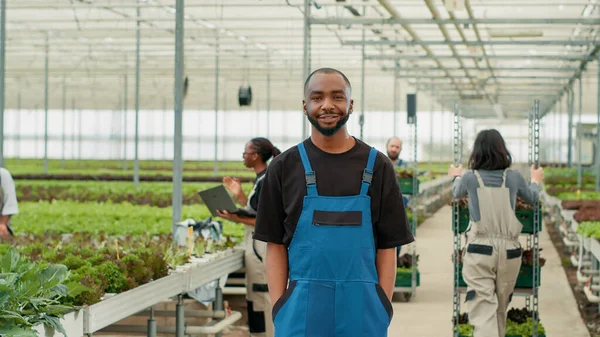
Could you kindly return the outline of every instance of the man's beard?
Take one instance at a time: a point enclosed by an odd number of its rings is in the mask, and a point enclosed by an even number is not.
[[[400,154],[393,154],[393,155],[388,152],[387,153],[388,157],[392,160],[394,160],[398,159],[399,155]]]
[[[331,136],[335,134],[340,129],[345,125],[349,118],[349,114],[347,114],[337,122],[335,126],[330,128],[325,128],[320,126],[317,119],[312,119],[308,113],[307,117],[310,122],[322,135],[327,136]]]

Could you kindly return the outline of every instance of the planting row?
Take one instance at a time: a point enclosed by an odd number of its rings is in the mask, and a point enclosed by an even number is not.
[[[132,182],[105,182],[101,183],[89,181],[57,181],[44,180],[40,181],[17,181],[16,186],[17,197],[19,201],[40,201],[67,200],[81,202],[102,202],[121,203],[126,202],[136,205],[147,205],[159,207],[167,207],[172,205],[173,188],[171,182],[141,182],[138,188],[134,188]],[[195,205],[204,203],[198,194],[199,191],[213,187],[220,183],[183,183],[182,188],[182,199],[184,205]],[[252,183],[243,183],[242,187],[248,194],[252,187]]]
[[[507,313],[507,321],[505,335],[507,337],[529,337],[533,335],[533,319],[532,312],[526,308],[521,309],[511,308]],[[459,337],[473,337],[473,327],[469,324],[468,315],[466,313],[459,315],[458,325]],[[537,322],[537,327],[538,337],[545,337],[545,330],[541,322]]]

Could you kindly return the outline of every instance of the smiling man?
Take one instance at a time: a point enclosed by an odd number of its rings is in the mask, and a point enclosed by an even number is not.
[[[266,174],[260,197],[254,239],[267,241],[267,277],[276,337],[385,337],[393,314],[391,301],[396,273],[396,247],[413,241],[392,162],[382,153],[365,143],[349,135],[346,124],[353,110],[350,82],[342,72],[329,68],[323,68],[314,71],[305,81],[303,102],[304,113],[312,125],[312,136],[273,159]]]

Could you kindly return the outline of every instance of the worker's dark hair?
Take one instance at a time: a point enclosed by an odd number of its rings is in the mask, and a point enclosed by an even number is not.
[[[475,170],[502,170],[511,166],[512,162],[512,157],[506,146],[504,139],[496,129],[482,130],[476,137],[470,159],[469,160],[469,168]]]
[[[268,139],[262,137],[252,138],[251,141],[252,147],[261,158],[261,160],[265,163],[271,158],[275,157],[281,153],[281,151],[271,143]]]
[[[307,78],[304,84],[304,93],[306,96],[306,92],[308,85],[308,84],[313,75],[317,73],[332,74],[336,74],[336,73],[342,76],[346,84],[351,91],[352,88],[350,82],[346,76],[340,71],[336,69],[332,68],[319,68],[311,73]]]

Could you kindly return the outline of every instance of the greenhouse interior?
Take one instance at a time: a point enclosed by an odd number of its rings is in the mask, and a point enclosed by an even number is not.
[[[0,220],[0,336],[52,336],[379,337],[600,337],[600,0],[0,0],[0,178],[2,209]],[[315,168],[317,187],[342,196],[344,173],[369,188],[370,202],[381,201],[379,219],[390,219],[384,235],[383,220],[364,216],[357,224],[317,224],[317,212],[343,213],[331,199],[320,212],[313,196],[304,152],[311,162],[332,160]],[[477,136],[497,129],[511,158],[495,188],[473,168],[490,142]],[[375,261],[368,268],[376,272],[376,287],[350,292],[357,268],[345,279],[331,281],[336,303],[318,297],[330,284],[312,274],[342,275],[341,268]],[[520,228],[510,240],[520,247],[512,258],[497,245],[475,245],[481,228],[494,224],[500,231],[507,224]],[[352,156],[325,149],[334,144],[364,144],[377,150],[374,169],[369,169],[366,153],[356,174],[343,164]],[[357,231],[373,227],[378,239],[403,237],[407,245],[359,248]],[[275,235],[298,225],[288,249]],[[493,249],[497,261],[490,277],[481,271]],[[289,251],[290,277],[277,263]],[[331,94],[341,82],[343,99]],[[316,247],[308,256],[298,256],[305,247]],[[338,122],[326,132],[327,118]],[[348,254],[348,260],[325,255]],[[457,196],[457,185],[469,191]],[[326,171],[332,180],[318,179]],[[474,197],[490,201],[473,204]],[[492,242],[509,242],[505,236]]]

